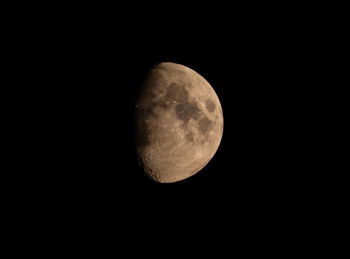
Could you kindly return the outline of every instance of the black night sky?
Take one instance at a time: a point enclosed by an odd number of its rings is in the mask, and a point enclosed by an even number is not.
[[[73,183],[67,189],[78,187],[91,196],[105,197],[109,201],[131,196],[138,200],[153,195],[159,197],[187,195],[199,198],[211,196],[219,200],[240,202],[244,200],[255,203],[267,202],[271,204],[281,204],[298,195],[293,188],[302,189],[307,182],[300,164],[305,157],[297,151],[302,127],[294,121],[307,119],[304,115],[300,117],[301,109],[310,91],[305,87],[309,82],[304,79],[312,53],[305,54],[313,46],[306,40],[302,43],[299,38],[294,37],[288,24],[276,24],[271,22],[259,23],[251,21],[243,24],[218,27],[210,23],[198,24],[194,27],[179,23],[167,30],[153,29],[138,23],[127,30],[123,26],[103,27],[84,26],[80,28],[71,27],[58,38],[56,34],[46,37],[48,44],[40,46],[47,51],[42,64],[56,59],[55,67],[46,68],[45,76],[54,82],[49,90],[54,102],[59,104],[54,112],[63,123],[57,123],[55,130],[60,131],[55,142],[66,149],[57,165],[63,172],[60,181]],[[192,68],[208,80],[215,90],[222,104],[224,119],[224,131],[221,145],[211,162],[199,173],[184,181],[173,184],[159,185],[148,181],[139,170],[133,153],[132,132],[133,111],[137,90],[147,70],[156,64],[165,61],[178,63]],[[131,195],[123,195],[124,190]]]
[[[246,24],[245,29],[239,28],[219,32],[204,25],[194,34],[192,30],[175,29],[163,34],[144,28],[135,28],[130,36],[127,31],[116,36],[100,30],[80,35],[72,44],[62,48],[62,56],[57,53],[59,59],[67,58],[67,63],[62,72],[69,82],[63,86],[68,104],[64,110],[69,127],[65,133],[69,140],[67,158],[62,161],[70,167],[64,174],[71,181],[71,192],[82,192],[92,198],[108,203],[116,201],[139,204],[163,204],[170,200],[192,201],[196,204],[217,204],[221,202],[243,206],[269,208],[274,210],[300,197],[301,193],[305,194],[311,178],[304,173],[307,168],[302,167],[305,151],[298,150],[302,127],[295,120],[304,120],[304,116],[297,118],[304,99],[309,95],[305,87],[308,82],[302,79],[308,61],[302,56],[307,45],[301,45],[290,39],[290,35],[281,32],[283,28],[256,24],[252,26]],[[224,119],[224,131],[221,144],[215,156],[201,172],[186,180],[173,184],[156,184],[148,180],[138,167],[133,147],[133,109],[138,88],[147,70],[156,64],[165,61],[178,63],[192,68],[208,80],[215,90],[222,104]]]
[[[316,172],[312,170],[312,150],[315,146],[314,132],[310,126],[315,118],[314,110],[309,101],[314,97],[315,87],[312,83],[312,75],[317,74],[313,65],[321,59],[317,52],[317,47],[312,39],[313,30],[288,18],[283,19],[284,14],[266,15],[256,9],[254,14],[248,9],[244,14],[237,10],[232,13],[220,15],[215,21],[199,17],[190,22],[170,15],[145,15],[133,22],[114,14],[83,18],[83,14],[64,23],[59,20],[44,24],[44,28],[32,31],[24,38],[30,43],[25,51],[29,57],[24,65],[33,66],[40,79],[37,96],[44,104],[38,107],[44,123],[37,133],[44,140],[35,161],[41,161],[37,174],[25,176],[39,188],[31,187],[39,207],[45,204],[57,213],[57,218],[70,214],[82,228],[84,220],[95,218],[105,228],[114,228],[124,224],[136,231],[145,227],[150,231],[155,225],[173,231],[184,222],[200,231],[231,228],[242,232],[260,229],[266,234],[270,225],[275,226],[277,233],[279,224],[291,229],[298,226],[301,213],[307,214],[319,200],[311,187],[317,185]],[[214,157],[202,171],[184,181],[168,184],[158,184],[149,180],[138,166],[133,143],[133,115],[136,95],[146,72],[158,62],[172,62],[182,64],[195,70],[209,82],[216,92],[222,105],[224,120],[224,130],[221,143]],[[31,64],[30,60],[36,60],[37,64]]]

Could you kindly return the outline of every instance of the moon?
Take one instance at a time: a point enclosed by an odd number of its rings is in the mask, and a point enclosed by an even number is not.
[[[135,113],[135,130],[136,149],[140,164],[147,175],[153,180],[160,183],[171,183],[183,180],[195,174],[205,167],[215,154],[221,142],[223,131],[223,116],[222,109],[219,99],[211,85],[199,74],[186,66],[169,62],[165,62],[155,65],[147,74],[138,95]]]

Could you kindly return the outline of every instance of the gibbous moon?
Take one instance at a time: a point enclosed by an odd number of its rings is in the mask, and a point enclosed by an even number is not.
[[[183,65],[168,62],[164,62],[153,67],[147,75],[138,96],[136,107],[136,148],[140,163],[147,175],[156,182],[169,183],[176,182],[187,178],[197,173],[212,159],[220,144],[223,132],[223,117],[221,104],[213,88],[203,77],[193,70]]]

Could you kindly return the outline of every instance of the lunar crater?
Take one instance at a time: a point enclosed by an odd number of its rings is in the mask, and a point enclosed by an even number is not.
[[[210,113],[214,112],[216,107],[214,103],[214,102],[209,99],[207,99],[205,103],[206,107],[206,108]]]
[[[194,136],[193,132],[189,131],[188,131],[186,135],[186,140],[192,142],[194,142]]]
[[[212,121],[207,118],[208,117],[203,117],[199,122],[199,128],[200,132],[204,135],[208,135],[208,133],[212,127]]]

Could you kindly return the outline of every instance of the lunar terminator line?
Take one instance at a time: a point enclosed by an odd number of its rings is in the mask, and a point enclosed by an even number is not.
[[[167,183],[176,182],[187,178],[199,172],[212,159],[220,144],[223,132],[223,116],[220,102],[214,90],[204,78],[192,69],[182,65],[168,62],[164,62],[157,65],[149,71],[139,94],[136,107],[136,147],[138,156],[144,170],[151,179],[161,183]]]

